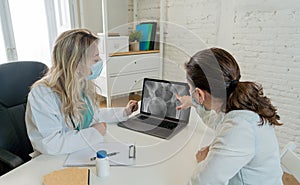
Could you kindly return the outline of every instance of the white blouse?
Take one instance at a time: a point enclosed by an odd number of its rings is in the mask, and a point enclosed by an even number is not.
[[[262,184],[267,185],[282,185],[282,170],[280,164],[280,154],[277,139],[274,131],[274,127],[267,123],[261,126],[258,126],[260,120],[259,115],[251,111],[243,110],[236,110],[225,114],[222,122],[220,122],[218,126],[209,124],[208,126],[216,129],[216,136],[212,143],[211,142],[210,150],[206,159],[198,164],[190,181],[189,184],[198,185],[258,185]],[[199,107],[197,111],[200,117],[207,115],[207,111]],[[207,120],[203,120],[205,124]]]

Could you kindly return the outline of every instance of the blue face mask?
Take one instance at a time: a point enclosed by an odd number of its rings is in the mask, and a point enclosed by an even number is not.
[[[99,61],[91,66],[91,70],[92,74],[87,77],[87,80],[91,80],[95,79],[100,76],[101,72],[103,68],[103,61],[99,60],[101,61]]]

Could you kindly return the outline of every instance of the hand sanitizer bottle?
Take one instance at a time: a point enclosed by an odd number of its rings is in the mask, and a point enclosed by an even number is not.
[[[97,152],[96,165],[96,172],[98,177],[106,177],[110,175],[110,169],[109,160],[107,154],[108,153],[104,150],[101,150]]]

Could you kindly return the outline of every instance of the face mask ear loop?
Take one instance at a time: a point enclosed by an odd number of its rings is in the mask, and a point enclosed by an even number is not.
[[[196,88],[191,92],[192,100],[193,98],[194,100],[195,103],[196,101],[196,103],[201,105],[202,107],[204,103],[204,100],[201,101],[201,98],[199,94],[197,93],[199,98],[197,99],[199,99],[199,103],[197,103],[195,98],[194,98],[193,97],[193,94],[197,92],[196,89],[198,88]]]

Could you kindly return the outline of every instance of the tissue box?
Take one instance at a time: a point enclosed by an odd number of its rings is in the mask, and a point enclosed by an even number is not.
[[[106,50],[108,54],[110,54],[120,52],[128,52],[129,50],[129,37],[127,36],[110,36],[112,37],[107,37],[107,43]],[[104,38],[103,34],[98,34],[99,40],[99,52],[103,54],[104,54],[104,49],[103,51],[104,43]]]

